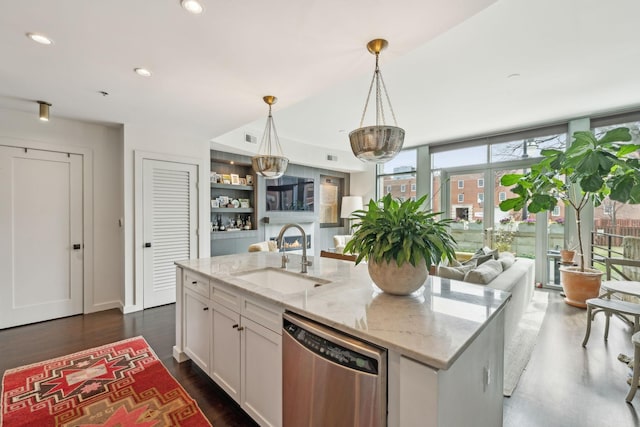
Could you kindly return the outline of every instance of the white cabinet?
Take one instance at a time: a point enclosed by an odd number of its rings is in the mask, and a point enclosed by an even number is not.
[[[184,320],[184,352],[203,370],[209,374],[210,362],[210,346],[211,324],[211,312],[208,299],[199,294],[194,292],[186,287],[183,298]]]
[[[229,287],[213,284],[212,289],[213,324],[211,376],[228,394],[232,396],[253,419],[263,426],[282,426],[282,339],[281,334],[282,310],[272,304],[236,292]]]
[[[247,295],[230,286],[219,284],[213,279],[179,268],[177,276],[179,293],[177,297],[178,304],[176,308],[177,319],[183,326],[176,329],[176,344],[173,356],[179,361],[184,361],[187,355],[237,402],[260,426],[282,426],[282,308],[259,298]]]
[[[241,407],[262,425],[278,426],[282,424],[282,335],[270,330],[247,318],[242,318],[243,329],[241,343],[241,374],[242,382]]]
[[[230,395],[236,401],[240,402],[240,382],[241,344],[240,315],[236,312],[225,307],[217,303],[212,302],[213,310],[213,324],[211,370],[210,375],[214,381]]]

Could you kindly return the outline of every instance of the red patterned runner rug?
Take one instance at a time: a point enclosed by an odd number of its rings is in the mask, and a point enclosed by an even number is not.
[[[110,426],[132,426],[149,427],[172,426],[211,426],[195,402],[169,373],[143,338],[136,337],[62,357],[6,371],[2,383],[0,426],[6,427],[23,426],[75,426],[79,427]]]

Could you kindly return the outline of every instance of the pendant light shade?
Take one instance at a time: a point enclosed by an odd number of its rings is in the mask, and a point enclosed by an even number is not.
[[[259,147],[258,154],[252,158],[252,166],[254,171],[266,179],[276,179],[282,176],[285,172],[289,162],[288,158],[284,157],[272,116],[272,105],[277,102],[276,96],[266,96],[262,98],[269,106],[269,112],[262,139]]]
[[[383,163],[395,157],[402,149],[405,133],[404,129],[398,127],[396,119],[379,67],[379,53],[389,45],[385,39],[374,39],[367,44],[367,49],[376,56],[375,69],[360,122],[359,128],[350,132],[349,137],[352,150],[355,156],[365,162]],[[375,125],[363,127],[364,121],[371,94],[375,85],[375,94],[376,112]],[[385,114],[382,98],[383,92],[394,122],[394,126],[386,125]]]

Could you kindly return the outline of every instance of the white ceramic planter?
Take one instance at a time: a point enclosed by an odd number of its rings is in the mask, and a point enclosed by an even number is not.
[[[393,261],[389,263],[384,262],[380,263],[376,263],[368,260],[368,269],[370,276],[376,285],[385,292],[396,295],[408,295],[417,290],[424,284],[428,276],[428,272],[425,261],[423,258],[419,264],[415,267],[408,262],[405,263],[400,267]]]

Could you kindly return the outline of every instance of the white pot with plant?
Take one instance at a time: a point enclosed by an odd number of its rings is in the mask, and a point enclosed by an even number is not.
[[[509,174],[502,177],[501,185],[514,187],[510,190],[517,195],[500,203],[500,207],[502,211],[521,210],[526,206],[530,213],[535,213],[553,210],[559,201],[574,212],[577,229],[579,267],[561,267],[562,284],[566,295],[565,300],[568,304],[579,307],[586,307],[585,300],[599,295],[602,271],[586,267],[582,234],[582,213],[589,203],[597,207],[606,198],[623,203],[640,204],[640,160],[630,155],[640,149],[639,144],[626,143],[632,139],[628,128],[611,129],[599,139],[591,132],[585,131],[575,132],[571,143],[565,152],[554,149],[541,150],[542,159],[525,174]]]
[[[366,259],[370,276],[376,285],[386,292],[397,295],[407,295],[419,289],[427,279],[430,267],[446,259],[450,261],[454,260],[456,243],[449,231],[450,219],[437,220],[438,213],[434,213],[421,207],[428,196],[424,196],[416,201],[408,200],[401,202],[394,199],[388,194],[378,202],[371,200],[368,205],[368,209],[355,211],[351,216],[357,220],[352,238],[345,247],[345,252],[357,254],[356,265]]]

